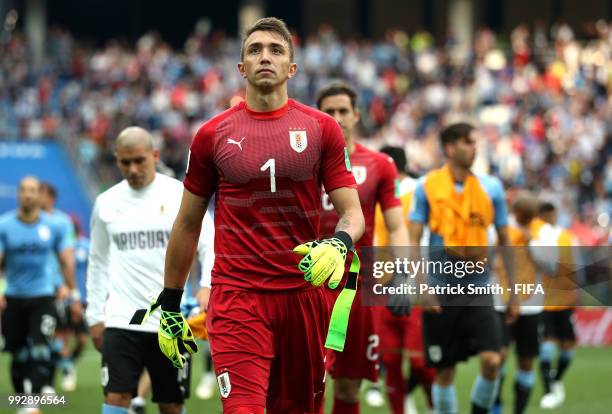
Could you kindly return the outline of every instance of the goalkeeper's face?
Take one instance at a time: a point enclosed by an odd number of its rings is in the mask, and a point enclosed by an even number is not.
[[[159,159],[159,151],[149,147],[145,144],[139,144],[131,146],[118,147],[116,154],[117,163],[122,175],[127,181],[130,187],[137,190],[147,186],[153,181],[156,173],[156,165]]]
[[[238,65],[239,71],[244,78],[246,78],[249,84],[263,90],[273,90],[284,85],[288,80],[295,75],[297,68],[296,64],[291,61],[291,55],[290,48],[286,41],[277,33],[269,31],[254,31],[246,40],[243,47],[242,56],[242,61]]]

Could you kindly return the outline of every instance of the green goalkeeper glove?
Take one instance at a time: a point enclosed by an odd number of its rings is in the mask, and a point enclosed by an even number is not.
[[[161,312],[160,325],[158,331],[158,342],[162,352],[173,364],[177,368],[182,368],[187,358],[183,355],[187,352],[191,354],[195,353],[198,349],[191,329],[180,311],[180,303],[183,292],[183,289],[175,289],[165,288],[154,302],[153,302],[148,310],[140,310],[135,313],[130,323],[144,323],[150,314],[154,312],[158,307],[161,307]]]
[[[293,252],[303,256],[297,267],[304,273],[304,279],[316,287],[320,286],[329,278],[329,287],[335,289],[342,279],[347,253],[352,248],[353,244],[352,240],[348,233],[339,230],[332,238],[304,243],[294,248]]]

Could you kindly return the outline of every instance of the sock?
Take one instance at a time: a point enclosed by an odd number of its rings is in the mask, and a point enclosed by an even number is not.
[[[334,398],[333,408],[332,410],[332,414],[360,414],[359,404],[358,402],[354,403],[348,403],[338,399],[339,398]]]
[[[53,371],[53,363],[51,359],[51,349],[49,346],[43,344],[33,345],[30,349],[30,373],[29,377],[32,384],[32,393],[40,393],[44,385],[52,385],[51,379],[51,375]]]
[[[519,369],[517,370],[514,388],[515,393],[514,414],[520,414],[524,413],[528,403],[530,394],[532,389],[535,382],[535,374],[531,371],[524,371]]]
[[[562,350],[559,357],[558,361],[557,370],[554,380],[558,382],[559,380],[560,382],[564,374],[571,362],[574,356],[574,350]]]
[[[128,409],[127,407],[123,407],[115,406],[107,404],[103,404],[101,412],[101,414],[128,414]]]
[[[29,354],[27,348],[23,347],[13,354],[11,365],[11,379],[14,390],[17,393],[24,393],[24,380],[26,377],[28,366],[28,362]]]
[[[146,403],[145,399],[143,397],[137,396],[138,397],[134,397],[131,401],[131,405],[136,406],[144,406]]]
[[[458,411],[456,391],[454,385],[450,385],[446,387],[442,387],[435,382],[432,387],[432,397],[434,409],[435,414],[456,414]]]
[[[386,368],[386,379],[387,393],[392,414],[403,414],[403,404],[404,392],[402,368],[402,357],[400,353],[385,352],[381,357],[384,365]]]
[[[489,414],[490,412],[490,410],[482,407],[472,402],[471,405],[471,413],[474,414]]]
[[[543,383],[544,395],[550,393],[552,379],[553,379],[551,371],[551,364],[555,351],[556,346],[553,342],[548,341],[541,343],[539,356],[540,360],[540,369]]]
[[[480,412],[478,411],[474,411],[475,407],[484,409],[486,414],[490,410],[494,403],[499,383],[499,378],[492,380],[487,379],[479,374],[474,383],[471,396],[472,406],[472,412]]]
[[[74,364],[71,358],[67,357],[62,357],[59,364],[61,370],[64,375],[68,373],[74,369]]]
[[[494,407],[500,407],[503,405],[502,400],[503,389],[503,385],[505,378],[505,365],[504,365],[500,368],[499,379],[499,385],[497,391],[496,399],[495,400]]]

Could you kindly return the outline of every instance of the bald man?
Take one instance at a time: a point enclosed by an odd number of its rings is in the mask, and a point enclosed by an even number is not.
[[[102,414],[127,414],[130,401],[137,391],[138,380],[145,367],[150,374],[154,402],[158,403],[161,414],[179,414],[189,389],[189,371],[185,366],[180,373],[160,351],[157,338],[159,315],[152,315],[144,325],[130,325],[130,319],[137,309],[149,307],[152,298],[163,288],[165,252],[170,232],[180,205],[183,189],[181,182],[156,172],[156,166],[159,160],[159,151],[154,147],[151,133],[139,127],[129,127],[122,131],[116,139],[116,158],[118,167],[124,179],[97,197],[91,218],[91,238],[87,285],[88,305],[86,315],[94,345],[102,354],[102,381],[105,397]],[[208,213],[204,220],[206,240],[212,240],[213,224]],[[207,249],[207,242],[200,238],[199,251],[201,261]]]
[[[0,262],[4,261],[7,281],[6,292],[0,292],[0,306],[3,334],[6,340],[6,350],[12,354],[11,375],[14,391],[18,393],[24,393],[24,379],[29,379],[32,385],[31,392],[40,393],[52,367],[51,356],[51,341],[56,325],[54,306],[54,281],[52,270],[48,265],[48,258],[53,254],[57,255],[66,284],[73,293],[72,308],[75,315],[79,315],[81,310],[80,299],[75,285],[74,268],[69,262],[72,256],[70,241],[57,222],[39,208],[40,183],[35,177],[27,176],[20,181],[18,192],[18,208],[0,216]]]

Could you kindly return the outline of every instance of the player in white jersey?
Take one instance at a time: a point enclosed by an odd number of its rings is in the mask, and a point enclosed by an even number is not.
[[[187,365],[179,371],[160,351],[156,334],[160,318],[154,315],[142,325],[129,325],[136,309],[147,308],[156,293],[162,289],[165,252],[170,232],[179,208],[183,188],[181,182],[156,172],[156,164],[159,159],[159,151],[153,147],[152,137],[145,129],[130,126],[120,133],[116,142],[117,165],[125,179],[97,197],[91,221],[91,242],[87,282],[88,304],[86,315],[94,344],[102,353],[102,381],[105,397],[102,414],[127,414],[131,398],[136,394],[138,380],[144,367],[150,373],[154,402],[158,403],[161,414],[179,414],[189,389],[189,370]],[[212,219],[206,214],[203,224],[207,230],[201,233],[207,236],[213,233]],[[201,237],[199,249],[201,259],[208,247]]]

